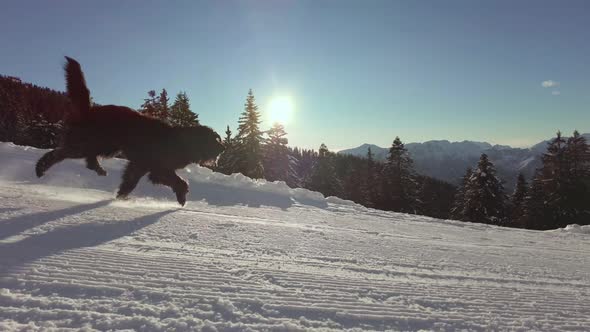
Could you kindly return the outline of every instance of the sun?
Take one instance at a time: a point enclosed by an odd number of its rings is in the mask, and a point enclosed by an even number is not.
[[[267,115],[267,119],[271,124],[278,123],[285,125],[290,122],[294,112],[294,106],[293,102],[291,98],[286,96],[276,96],[271,99],[268,108]]]

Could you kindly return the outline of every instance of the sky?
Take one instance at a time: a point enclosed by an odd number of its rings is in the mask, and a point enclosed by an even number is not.
[[[65,90],[62,68],[65,54],[81,62],[92,97],[97,103],[123,105],[138,109],[149,90],[166,89],[171,96],[185,90],[202,124],[209,125],[222,134],[228,124],[234,133],[248,90],[252,89],[263,117],[262,130],[270,128],[267,114],[274,99],[291,100],[294,113],[285,125],[290,145],[317,149],[323,142],[333,151],[370,142],[387,148],[397,135],[405,142],[421,142],[436,139],[455,141],[471,140],[525,147],[551,137],[558,129],[568,135],[575,129],[590,133],[590,1],[439,1],[349,0],[153,1],[14,1],[3,1],[0,19],[0,74],[20,77],[24,81],[59,90]]]

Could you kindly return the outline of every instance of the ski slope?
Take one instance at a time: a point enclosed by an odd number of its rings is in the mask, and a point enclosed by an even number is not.
[[[239,175],[224,176],[196,166],[181,172],[192,188],[186,208],[179,208],[171,191],[142,182],[129,201],[113,201],[123,163],[119,160],[103,161],[110,175],[101,178],[84,168],[81,161],[68,161],[53,167],[43,179],[33,177],[33,164],[44,151],[0,142],[0,330],[47,331],[111,330],[178,331],[434,330],[590,331],[590,228],[580,227],[544,232],[511,229],[372,210],[338,199],[300,189],[292,190],[282,184],[252,181]]]

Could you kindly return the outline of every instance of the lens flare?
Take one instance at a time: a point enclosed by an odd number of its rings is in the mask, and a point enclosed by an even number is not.
[[[272,98],[268,106],[267,113],[267,119],[271,124],[277,122],[284,125],[290,122],[292,118],[294,111],[294,105],[292,100],[290,97],[282,96],[278,96]]]

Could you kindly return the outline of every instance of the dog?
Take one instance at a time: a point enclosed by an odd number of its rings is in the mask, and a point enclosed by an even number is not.
[[[180,205],[184,206],[189,189],[186,181],[177,175],[175,171],[192,163],[205,164],[214,162],[224,149],[220,136],[210,127],[199,125],[195,127],[174,127],[161,120],[146,116],[127,107],[113,105],[91,106],[90,94],[80,64],[70,57],[66,57],[65,72],[67,94],[76,110],[67,118],[65,131],[57,148],[44,154],[36,163],[36,175],[41,178],[50,167],[66,159],[85,159],[87,168],[102,176],[108,175],[98,161],[98,157],[109,158],[121,153],[128,160],[117,195],[117,199],[126,199],[146,173],[152,183],[168,186],[173,190]]]

